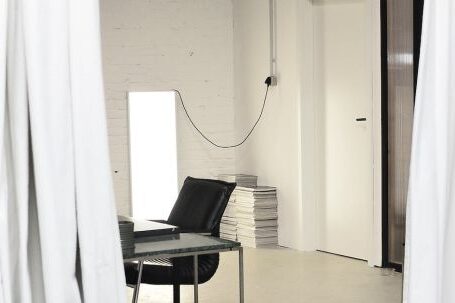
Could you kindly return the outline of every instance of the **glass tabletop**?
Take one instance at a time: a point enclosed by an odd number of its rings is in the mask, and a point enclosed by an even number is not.
[[[135,250],[129,254],[124,254],[124,261],[129,261],[142,260],[148,258],[152,259],[154,257],[171,257],[175,255],[202,253],[210,251],[218,251],[231,250],[240,247],[240,243],[214,237],[191,233],[181,233],[178,238],[160,239],[151,237],[148,241],[144,241],[144,239],[137,240],[135,243]]]

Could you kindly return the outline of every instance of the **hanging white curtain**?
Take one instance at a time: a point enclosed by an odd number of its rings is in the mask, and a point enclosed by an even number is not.
[[[404,270],[404,303],[455,303],[455,0],[425,0],[421,54],[415,110],[413,144],[408,201],[406,247],[406,254]]]
[[[98,2],[93,0],[0,0],[0,303],[53,303],[106,302],[113,303],[125,301],[125,285],[109,162],[101,68]]]

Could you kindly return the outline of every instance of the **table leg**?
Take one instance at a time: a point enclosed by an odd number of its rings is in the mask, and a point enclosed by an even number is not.
[[[244,303],[244,273],[243,254],[243,247],[240,247],[239,250],[239,287],[240,299],[240,303]]]
[[[194,303],[198,303],[198,255],[194,255]]]
[[[142,277],[143,265],[144,262],[139,260],[137,269],[138,271],[138,275],[136,285],[134,289],[133,298],[132,302],[135,303],[137,303],[138,302],[139,290],[141,282]]]

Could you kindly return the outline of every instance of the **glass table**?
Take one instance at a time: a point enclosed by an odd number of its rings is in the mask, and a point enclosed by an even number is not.
[[[238,251],[239,255],[239,287],[240,295],[239,299],[241,303],[244,303],[244,284],[243,261],[243,249],[239,243],[232,241],[204,235],[192,233],[184,233],[171,237],[157,237],[141,238],[135,242],[135,250],[130,254],[124,256],[124,262],[138,261],[138,280],[134,289],[133,300],[134,303],[138,302],[139,289],[142,276],[143,262],[157,259],[193,256],[194,262],[194,302],[198,303],[198,255],[218,253],[232,251]]]

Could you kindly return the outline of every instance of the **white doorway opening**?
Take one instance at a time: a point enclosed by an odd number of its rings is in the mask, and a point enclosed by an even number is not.
[[[135,218],[146,219],[166,219],[172,209],[178,193],[177,166],[176,108],[174,91],[161,91],[159,92],[129,92],[128,97],[130,155],[130,172],[132,207],[132,213]]]

